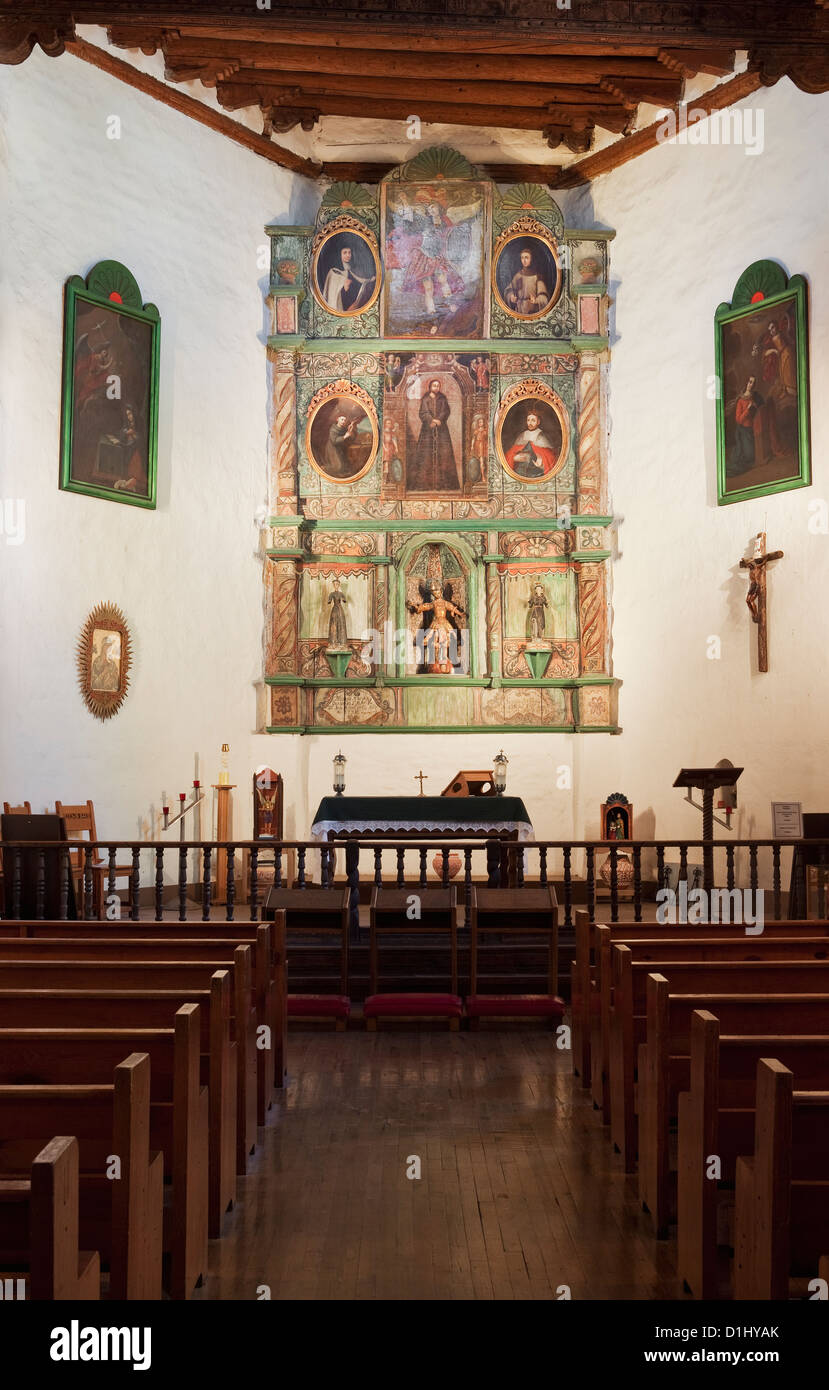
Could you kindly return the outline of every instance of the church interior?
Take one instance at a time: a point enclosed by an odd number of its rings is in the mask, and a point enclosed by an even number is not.
[[[0,1278],[4,1300],[81,1303],[91,1328],[120,1302],[222,1304],[275,1301],[550,1301],[637,1308],[636,1355],[653,1346],[653,1322],[697,1328],[722,1362],[747,1348],[714,1335],[726,1323],[775,1323],[829,1297],[829,812],[823,812],[829,555],[829,291],[820,270],[829,204],[829,9],[824,1],[612,5],[600,0],[351,0],[89,4],[56,0],[0,10],[0,641]]]

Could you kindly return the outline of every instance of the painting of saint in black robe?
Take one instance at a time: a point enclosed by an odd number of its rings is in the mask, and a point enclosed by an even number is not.
[[[441,381],[433,378],[421,400],[419,409],[420,431],[413,457],[407,466],[407,491],[412,492],[426,492],[440,494],[460,491],[461,485],[448,422],[451,410],[447,397],[441,390]]]

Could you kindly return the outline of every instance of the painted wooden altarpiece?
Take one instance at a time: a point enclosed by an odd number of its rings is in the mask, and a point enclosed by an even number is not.
[[[379,187],[337,183],[325,194],[314,226],[268,226],[271,245],[269,368],[272,389],[268,518],[264,534],[266,601],[265,668],[268,732],[525,730],[615,732],[615,683],[610,667],[608,515],[604,424],[608,257],[613,232],[565,228],[561,212],[543,185],[493,185],[453,149],[427,149],[389,174]]]

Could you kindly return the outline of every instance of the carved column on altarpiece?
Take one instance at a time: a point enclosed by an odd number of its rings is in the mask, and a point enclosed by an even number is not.
[[[486,602],[487,662],[488,674],[499,677],[502,673],[502,624],[501,601],[501,582],[498,566],[498,560],[485,558],[486,566]]]
[[[269,352],[272,374],[271,422],[268,501],[270,515],[296,515],[298,507],[297,481],[295,356],[292,350],[276,349]]]
[[[595,352],[585,352],[580,357],[577,379],[578,428],[578,513],[585,515],[598,515],[602,513],[604,502],[604,471],[602,454],[603,440],[602,383],[600,358]]]
[[[606,569],[604,562],[581,562],[577,564],[580,649],[581,656],[580,667],[582,675],[607,673],[607,614]]]

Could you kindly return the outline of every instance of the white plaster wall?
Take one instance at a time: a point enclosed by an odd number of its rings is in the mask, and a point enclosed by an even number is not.
[[[267,274],[256,262],[265,221],[310,221],[320,192],[69,57],[54,61],[37,54],[18,69],[0,69],[4,217],[0,237],[0,379],[2,496],[27,499],[27,539],[19,548],[0,543],[0,651],[0,795],[43,808],[56,792],[66,800],[94,797],[102,833],[137,835],[161,795],[187,789],[198,753],[203,781],[216,780],[220,742],[231,742],[231,780],[243,782],[266,760],[284,773],[288,796],[286,834],[304,836],[319,798],[329,790],[338,736],[256,736],[256,683],[261,670],[261,581],[254,514],[265,494],[266,410],[263,296]],[[615,306],[610,405],[612,509],[621,520],[613,580],[615,673],[621,678],[620,735],[353,735],[342,738],[349,790],[382,794],[416,790],[414,775],[422,766],[428,792],[439,792],[458,768],[487,766],[502,743],[510,759],[510,788],[524,796],[539,837],[595,835],[600,801],[620,789],[634,801],[639,834],[696,834],[700,821],[670,784],[679,766],[730,759],[745,764],[739,829],[768,834],[770,799],[800,799],[807,810],[823,808],[829,537],[808,532],[808,503],[827,494],[827,291],[823,229],[829,209],[829,97],[805,97],[786,81],[749,102],[765,110],[765,152],[752,158],[740,148],[662,147],[561,201],[569,223],[617,227],[612,255]],[[109,257],[125,261],[162,314],[162,385],[158,511],[151,513],[57,492],[63,282]],[[706,393],[713,362],[713,312],[751,260],[774,258],[811,280],[813,488],[717,509],[713,404]],[[117,719],[102,725],[87,715],[76,689],[73,643],[87,612],[102,598],[119,602],[130,620],[136,655],[131,693]],[[739,557],[763,525],[771,546],[787,552],[770,580],[770,673],[759,676]],[[105,121],[113,112],[123,117],[122,141],[106,141]],[[236,832],[246,835],[250,824],[246,790],[237,803]],[[706,640],[721,637],[722,660],[706,660]],[[572,768],[572,791],[556,788],[556,770]]]
[[[217,780],[220,744],[231,743],[231,778],[245,783],[235,829],[249,834],[248,777],[277,750],[267,736],[256,736],[256,684],[261,675],[262,586],[255,512],[266,501],[267,441],[264,295],[267,285],[265,222],[308,220],[318,199],[309,185],[68,55],[53,61],[37,50],[23,66],[0,68],[1,189],[0,244],[0,497],[26,500],[26,539],[19,547],[0,542],[0,797],[42,810],[57,796],[66,801],[94,798],[99,832],[131,838],[145,831],[164,789],[170,799],[191,787],[197,754],[203,783]],[[157,510],[153,512],[58,491],[63,283],[110,257],[125,262],[161,313],[161,373]],[[86,614],[101,600],[115,601],[127,616],[135,646],[131,689],[120,715],[103,724],[87,713],[78,691],[73,651]],[[107,139],[107,119],[121,119],[121,140]],[[280,767],[293,749],[278,749]]]

